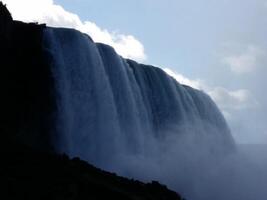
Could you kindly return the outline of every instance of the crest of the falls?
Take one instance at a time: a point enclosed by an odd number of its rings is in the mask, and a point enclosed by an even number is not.
[[[136,62],[122,58],[109,46],[93,42],[90,37],[75,30],[59,28],[44,28],[43,47],[45,56],[50,66],[55,84],[56,98],[56,133],[53,137],[54,145],[58,152],[64,152],[72,156],[78,156],[106,169],[116,169],[119,161],[137,156],[146,159],[154,156],[159,158],[162,153],[167,152],[170,146],[182,145],[189,141],[190,145],[200,144],[209,151],[221,154],[233,148],[234,144],[228,127],[222,115],[213,101],[203,92],[184,85],[181,85],[159,68],[140,64]],[[170,140],[173,144],[169,145]]]

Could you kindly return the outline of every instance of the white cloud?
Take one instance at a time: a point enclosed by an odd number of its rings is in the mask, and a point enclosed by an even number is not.
[[[212,87],[207,85],[204,81],[198,80],[192,80],[168,68],[165,68],[164,71],[177,80],[179,83],[187,85],[193,87],[193,88],[202,90],[209,94],[210,96],[218,106],[221,110],[226,119],[231,120],[233,116],[232,116],[235,111],[238,111],[247,109],[253,107],[258,106],[257,102],[254,98],[252,94],[248,90],[244,89],[233,90],[229,90],[223,87]]]
[[[90,35],[95,42],[101,42],[113,46],[117,53],[124,57],[134,59],[140,61],[144,61],[146,57],[142,43],[135,38],[134,36],[121,34],[117,32],[111,32],[105,29],[102,29],[92,22],[88,21],[82,22],[77,15],[67,11],[59,5],[54,4],[53,0],[3,0],[4,4],[5,2],[12,15],[14,19],[23,21],[28,22],[34,22],[45,23],[50,26],[59,27],[74,28]]]
[[[190,86],[190,87],[201,90],[202,88],[203,90],[204,83],[200,80],[192,80],[188,78],[187,78],[181,74],[178,73],[174,71],[169,68],[164,68],[163,70],[168,74],[178,81],[179,83]]]
[[[222,60],[223,63],[229,66],[232,71],[238,74],[247,73],[251,72],[262,66],[262,60],[265,58],[266,54],[260,47],[250,45],[245,48],[245,50],[241,53],[237,54],[223,57]]]
[[[229,113],[230,110],[240,110],[245,109],[256,106],[258,104],[256,100],[254,99],[252,94],[247,90],[243,89],[236,90],[230,91],[232,90],[228,90],[222,87],[216,87],[206,92],[213,98],[213,99],[218,105],[222,110]]]

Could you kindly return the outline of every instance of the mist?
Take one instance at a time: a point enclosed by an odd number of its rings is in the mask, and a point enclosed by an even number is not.
[[[168,133],[166,138],[162,141],[154,140],[150,137],[151,144],[146,146],[146,154],[139,155],[121,154],[113,164],[112,168],[106,168],[124,176],[145,181],[156,180],[167,185],[170,188],[180,193],[185,199],[198,200],[246,200],[265,199],[267,194],[267,174],[266,170],[267,166],[267,161],[266,157],[267,145],[254,145],[236,144],[235,149],[231,152],[224,154],[221,152],[211,150],[216,146],[211,147],[211,141],[215,138],[207,138],[204,140],[195,139],[196,131],[189,133],[187,129],[186,134],[180,135]]]

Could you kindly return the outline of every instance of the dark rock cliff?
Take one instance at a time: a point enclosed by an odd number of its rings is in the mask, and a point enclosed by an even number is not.
[[[1,177],[0,182],[1,186],[0,191],[0,195],[1,199],[25,199],[29,200],[48,199],[66,200],[79,199],[94,199],[139,200],[181,200],[180,196],[174,192],[167,189],[167,187],[162,185],[157,182],[153,182],[145,184],[141,182],[120,177],[113,173],[106,172],[96,168],[89,164],[77,158],[71,159],[64,155],[56,155],[34,151],[30,148],[10,139],[9,141],[1,142],[0,153],[1,157],[0,174]]]
[[[1,137],[5,137],[7,135],[14,137],[19,140],[35,146],[35,148],[45,150],[51,150],[51,147],[47,129],[51,127],[48,123],[52,123],[53,116],[53,102],[50,88],[54,86],[49,69],[46,65],[41,51],[41,42],[43,25],[38,25],[32,23],[28,24],[17,21],[13,21],[11,16],[5,6],[1,2],[0,7],[0,45],[0,64],[1,68],[0,83],[1,99],[0,97],[1,122],[0,127]]]

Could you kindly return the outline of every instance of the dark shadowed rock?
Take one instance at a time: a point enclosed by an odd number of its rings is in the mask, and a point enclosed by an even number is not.
[[[100,199],[133,200],[181,200],[180,196],[159,183],[154,181],[146,184],[139,181],[129,179],[117,176],[115,173],[110,173],[99,169],[78,158],[70,159],[65,155],[56,155],[34,151],[30,148],[13,140],[0,142],[0,154],[1,158],[0,173],[1,177],[0,182],[1,186],[0,191],[0,199],[25,199],[29,200],[44,199],[68,200],[81,199],[89,199],[93,200]]]
[[[53,82],[50,71],[45,62],[42,51],[41,44],[44,25],[39,25],[31,23],[28,24],[17,21],[13,21],[11,16],[6,7],[0,3],[0,59],[1,75],[0,73],[0,92],[1,90],[0,107],[1,112],[0,121],[0,130],[2,139],[7,135],[11,136],[25,143],[30,144],[37,149],[48,151],[52,151],[51,140],[47,133],[51,123],[53,123],[53,112],[54,108],[53,99],[51,91],[51,87],[53,87]]]
[[[10,29],[12,25],[11,25],[13,21],[12,17],[10,13],[6,7],[1,1],[0,4],[0,36],[1,40],[6,39],[8,38],[8,34],[10,31]]]

